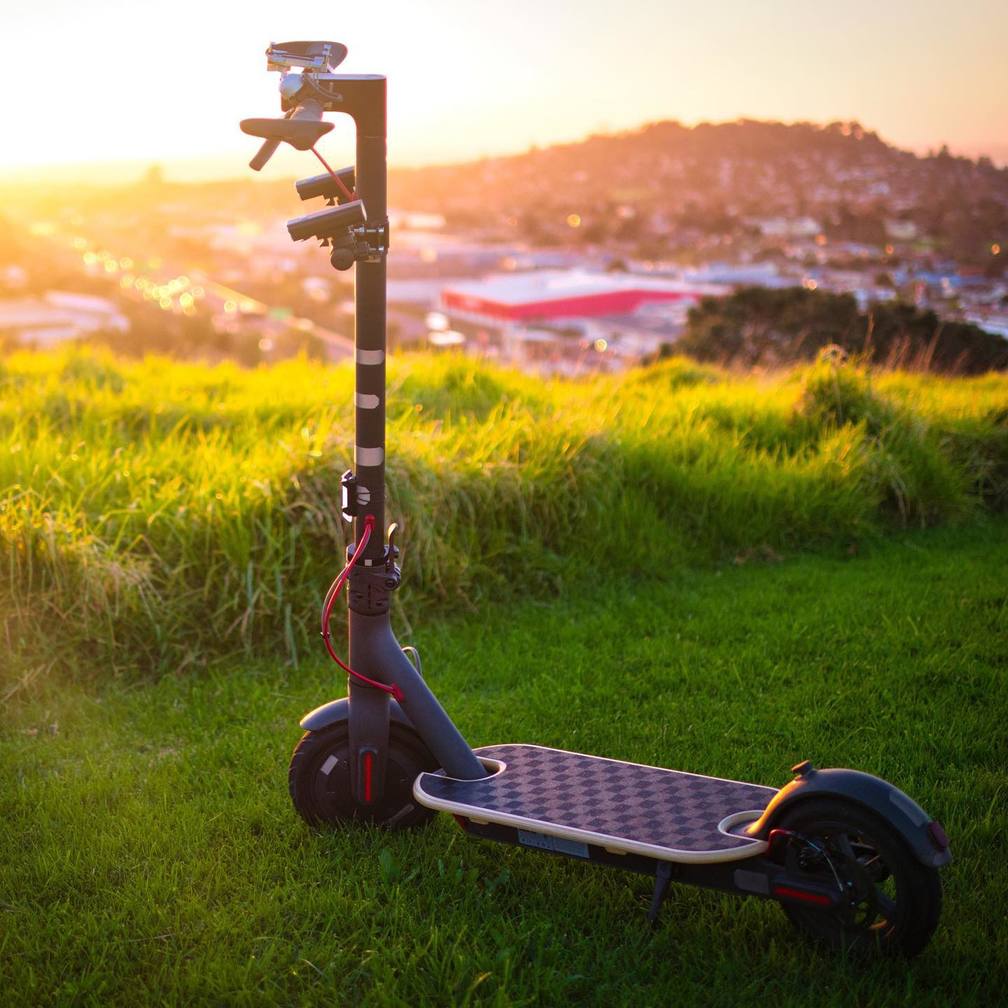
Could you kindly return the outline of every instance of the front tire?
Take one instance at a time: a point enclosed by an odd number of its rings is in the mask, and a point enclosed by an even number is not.
[[[782,908],[797,929],[813,939],[836,949],[853,952],[873,951],[914,956],[923,950],[935,930],[941,909],[941,886],[937,870],[920,864],[898,833],[882,817],[847,801],[823,798],[806,800],[784,814],[777,825],[799,834],[802,840],[792,840],[787,851],[788,869],[799,876],[805,874],[826,885],[842,885],[848,895],[841,909],[825,910],[782,904]]]
[[[394,722],[390,726],[390,733],[384,793],[378,802],[367,806],[356,803],[351,790],[349,728],[345,720],[304,734],[294,750],[289,768],[289,790],[295,809],[310,826],[339,827],[351,822],[369,822],[394,830],[415,827],[429,820],[434,813],[415,802],[412,793],[413,783],[420,772],[438,769],[438,764],[412,729]]]

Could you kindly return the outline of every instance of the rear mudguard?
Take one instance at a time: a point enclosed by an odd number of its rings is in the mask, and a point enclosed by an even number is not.
[[[745,830],[748,835],[765,840],[784,814],[802,802],[817,798],[839,798],[858,804],[881,817],[902,837],[918,860],[928,867],[940,867],[950,863],[951,855],[943,829],[911,798],[885,780],[863,772],[847,769],[816,769],[809,766],[775,795],[759,819]]]
[[[330,725],[349,718],[349,697],[344,697],[324,704],[311,711],[301,719],[300,726],[307,731],[318,731]],[[415,728],[397,701],[389,699],[389,714],[390,720],[401,724],[415,731]]]

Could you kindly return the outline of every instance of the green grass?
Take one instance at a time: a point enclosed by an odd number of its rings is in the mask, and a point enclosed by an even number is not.
[[[947,380],[923,375],[882,374],[826,363],[774,376],[740,377],[679,359],[617,377],[550,383],[454,357],[399,360],[390,370],[389,513],[403,524],[411,575],[400,601],[410,613],[438,614],[517,594],[545,598],[603,554],[623,574],[663,572],[696,563],[866,542],[904,527],[967,524],[1008,504],[1008,376]],[[0,362],[0,607],[6,644],[0,669],[0,695],[48,677],[148,679],[163,673],[282,654],[293,666],[315,638],[315,611],[345,544],[346,529],[338,516],[338,478],[350,461],[352,371],[297,361],[253,371],[151,360],[131,363],[84,351],[48,355],[16,354]]]
[[[24,684],[4,714],[0,757],[0,1002],[12,1005],[740,1005],[990,1005],[1001,1001],[1008,975],[1003,927],[1008,909],[1008,845],[1005,841],[1008,697],[1008,523],[1002,518],[871,542],[855,555],[840,547],[778,563],[717,564],[577,585],[547,600],[483,606],[471,615],[416,624],[428,678],[473,743],[526,740],[776,785],[802,756],[822,765],[854,765],[894,780],[947,824],[956,860],[944,874],[946,907],[932,946],[916,961],[855,964],[800,944],[776,906],[675,887],[657,931],[646,927],[647,879],[465,838],[446,816],[417,833],[388,835],[364,828],[314,834],[295,817],[285,792],[286,763],[302,711],[342,690],[314,655],[295,668],[281,660],[243,663],[132,685],[97,676],[61,686],[45,675]]]

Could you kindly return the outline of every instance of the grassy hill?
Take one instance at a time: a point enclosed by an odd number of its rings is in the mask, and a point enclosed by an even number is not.
[[[857,549],[860,542],[902,527],[971,522],[1008,504],[1008,377],[949,379],[897,373],[877,374],[828,363],[775,375],[742,378],[680,359],[613,378],[551,383],[452,357],[396,360],[389,373],[389,515],[404,524],[406,587],[397,600],[412,613],[468,609],[485,597],[552,593],[561,584],[610,571],[660,578],[683,565],[776,556],[810,548]],[[5,618],[7,677],[60,668],[77,675],[149,676],[231,658],[281,654],[295,664],[314,635],[317,604],[343,553],[347,529],[338,514],[339,474],[350,464],[352,372],[299,361],[253,371],[151,360],[132,364],[96,353],[9,356],[0,367],[0,596]]]

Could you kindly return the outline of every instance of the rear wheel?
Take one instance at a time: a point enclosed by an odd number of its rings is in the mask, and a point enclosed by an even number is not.
[[[781,904],[790,921],[803,933],[834,948],[850,951],[877,951],[915,956],[926,946],[937,924],[941,906],[941,888],[937,870],[920,864],[899,835],[884,819],[854,804],[834,799],[817,799],[804,802],[783,815],[778,825],[799,835],[787,848],[787,868],[798,877],[804,875],[823,885],[842,887],[846,898],[839,908],[824,910]]]
[[[413,783],[420,772],[438,769],[438,764],[413,730],[397,723],[391,724],[384,794],[379,801],[367,806],[356,803],[351,790],[349,728],[345,720],[316,731],[306,732],[294,749],[289,770],[289,789],[295,809],[311,825],[337,827],[353,821],[366,821],[391,829],[402,829],[419,825],[432,817],[434,813],[415,802],[412,793]]]

